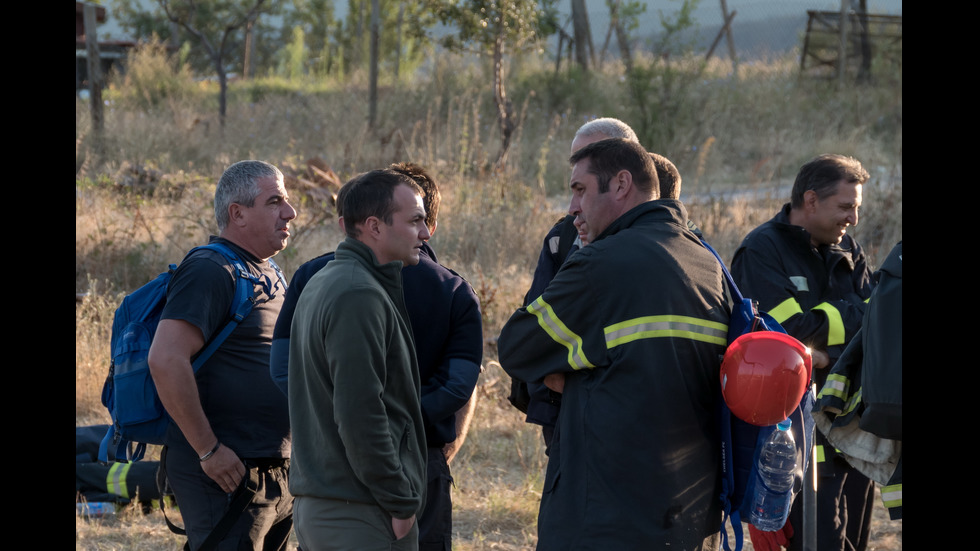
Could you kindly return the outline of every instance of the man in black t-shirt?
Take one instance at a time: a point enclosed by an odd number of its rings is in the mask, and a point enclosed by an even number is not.
[[[231,498],[251,468],[256,470],[261,490],[222,539],[230,549],[238,549],[241,542],[251,540],[254,549],[284,549],[292,527],[292,500],[287,481],[290,434],[287,399],[274,387],[268,369],[273,330],[286,288],[269,259],[287,246],[289,223],[297,214],[289,203],[281,171],[267,162],[248,160],[230,165],[218,182],[214,202],[219,235],[209,239],[230,247],[254,275],[261,276],[271,283],[257,298],[254,308],[195,375],[191,360],[227,322],[238,275],[219,252],[199,249],[180,263],[168,287],[166,304],[147,359],[158,393],[172,420],[166,439],[164,468],[180,508],[191,549],[199,548],[228,509]]]

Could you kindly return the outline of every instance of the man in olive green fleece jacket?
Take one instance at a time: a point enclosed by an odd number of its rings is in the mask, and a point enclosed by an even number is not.
[[[401,267],[418,263],[421,244],[429,237],[420,187],[408,177],[387,169],[367,172],[346,183],[337,196],[347,237],[337,248],[335,259],[310,279],[297,304],[291,330],[288,373],[289,410],[293,437],[290,472],[290,490],[294,497],[294,525],[303,551],[330,550],[418,549],[418,530],[415,520],[423,505],[425,486],[426,444],[420,400],[420,379],[410,322],[403,300]]]

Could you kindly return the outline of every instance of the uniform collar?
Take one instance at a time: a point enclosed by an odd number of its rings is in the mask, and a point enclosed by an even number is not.
[[[686,228],[687,215],[686,208],[681,201],[674,199],[659,199],[642,203],[634,207],[619,217],[597,237],[597,241],[630,227],[638,223],[657,222],[673,223]]]

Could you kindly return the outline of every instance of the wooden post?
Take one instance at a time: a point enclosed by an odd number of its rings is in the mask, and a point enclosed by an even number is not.
[[[102,92],[103,84],[100,55],[97,39],[97,26],[96,5],[86,3],[83,8],[83,20],[85,29],[89,91],[93,138],[93,148],[98,156],[102,155],[104,130]]]
[[[838,70],[838,85],[843,87],[846,70],[847,58],[847,50],[846,45],[848,30],[848,6],[849,0],[841,0],[840,20],[839,27]]]
[[[370,55],[369,100],[369,118],[368,125],[371,130],[375,128],[377,112],[377,98],[379,54],[380,12],[380,0],[371,0],[372,9],[370,23]]]
[[[731,20],[728,16],[727,5],[726,0],[720,0],[723,17],[726,21],[725,31],[726,31],[728,49],[733,68],[733,73],[737,78],[737,70],[738,72],[736,53],[731,26]],[[734,13],[732,13],[732,18],[734,17]]]
[[[710,59],[722,36],[729,32],[731,23],[737,12],[738,11],[734,11],[727,15],[723,25],[716,36],[705,57],[706,61]],[[734,62],[734,56],[732,58]]]

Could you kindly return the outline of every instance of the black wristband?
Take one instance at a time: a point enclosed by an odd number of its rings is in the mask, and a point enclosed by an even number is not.
[[[212,457],[214,453],[218,450],[221,444],[219,440],[211,450],[199,458],[200,462],[206,461]]]

